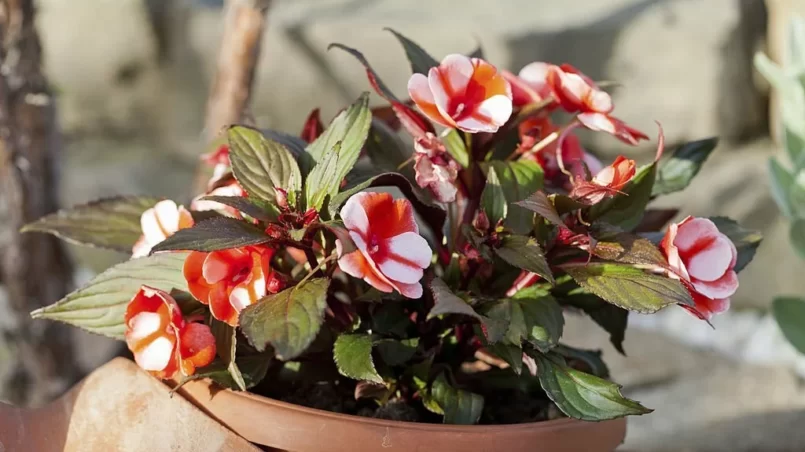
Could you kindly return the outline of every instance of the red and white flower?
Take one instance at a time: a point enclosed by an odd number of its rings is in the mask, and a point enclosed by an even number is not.
[[[681,222],[670,226],[661,243],[661,248],[665,255],[672,271],[670,276],[684,281],[694,299],[696,312],[708,320],[713,315],[726,311],[730,304],[729,297],[735,293],[739,285],[737,275],[734,270],[737,260],[737,249],[729,238],[718,230],[717,226],[711,220],[703,218],[687,217]]]
[[[415,180],[420,187],[429,189],[435,199],[441,202],[454,202],[458,191],[455,182],[460,168],[458,163],[447,153],[441,140],[429,131],[425,136],[415,139],[415,162],[414,166],[415,172]]]
[[[193,226],[194,222],[190,212],[183,207],[170,200],[164,200],[159,202],[152,208],[148,209],[142,213],[140,222],[143,234],[133,247],[132,254],[133,258],[143,257],[148,255],[153,247],[172,235],[178,230],[188,228]]]
[[[212,188],[216,183],[224,178],[230,170],[231,165],[229,157],[229,146],[226,144],[221,144],[216,150],[201,156],[202,161],[213,168],[213,174],[208,183],[208,187]]]
[[[197,368],[209,365],[216,355],[215,340],[208,325],[185,321],[177,303],[169,294],[161,290],[143,285],[129,303],[124,318],[126,326],[125,337],[128,348],[132,351],[136,363],[142,368],[159,378],[172,378],[178,371],[187,376],[193,375]]]
[[[191,252],[185,261],[183,271],[191,294],[203,304],[209,305],[213,317],[234,326],[238,325],[239,313],[246,307],[255,303],[269,293],[276,293],[282,289],[282,283],[270,266],[274,250],[268,247],[248,246],[239,248],[208,252]]]
[[[589,204],[594,204],[599,202],[605,198],[613,196],[619,192],[635,175],[635,161],[619,155],[614,162],[601,170],[588,182],[577,176],[573,189],[570,194],[574,198]]]
[[[394,200],[390,194],[364,192],[352,196],[341,209],[340,214],[346,228],[357,249],[349,253],[344,253],[341,241],[336,241],[339,257],[339,266],[342,271],[354,277],[362,279],[380,291],[388,293],[394,290],[409,298],[421,298],[423,291],[420,281],[426,268],[430,265],[432,251],[425,239],[419,233],[418,226],[414,218],[412,204],[406,199]]]
[[[413,74],[408,83],[408,93],[422,113],[436,123],[470,133],[485,132],[493,133],[508,120],[512,112],[512,92],[509,84],[494,66],[483,60],[456,54],[452,54],[445,57],[438,67],[431,68],[427,76],[420,74]]]
[[[611,96],[606,92],[602,90],[588,77],[572,66],[567,64],[559,66],[551,66],[548,71],[547,82],[551,87],[553,96],[563,109],[571,113],[579,112],[576,116],[580,123],[591,130],[609,133],[627,144],[636,145],[640,140],[648,139],[648,136],[637,130],[627,125],[622,121],[610,115],[615,108]]]
[[[552,89],[547,79],[549,71],[553,65],[542,62],[534,62],[523,67],[517,76],[505,70],[501,71],[502,76],[510,83],[512,94],[512,99],[514,107],[519,108],[531,104],[538,103],[552,96]]]

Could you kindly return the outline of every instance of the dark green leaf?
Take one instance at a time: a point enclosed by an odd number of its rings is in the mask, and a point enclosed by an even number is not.
[[[541,216],[548,221],[559,226],[564,226],[564,223],[558,213],[554,205],[546,194],[541,191],[537,191],[524,200],[517,202],[517,205],[534,212]]]
[[[140,218],[144,211],[153,207],[161,199],[152,197],[130,197],[126,196],[103,199],[83,205],[79,205],[44,217],[23,227],[21,232],[39,232],[50,233],[71,243],[106,248],[128,253],[132,252],[133,245],[138,241],[142,234]]]
[[[268,242],[272,239],[262,230],[244,221],[228,217],[217,217],[199,223],[190,228],[180,230],[152,248],[152,253],[161,251],[184,250],[202,251],[207,252],[260,244]]]
[[[328,51],[332,48],[338,48],[348,53],[357,59],[366,69],[369,75],[370,81],[377,86],[377,89],[383,97],[390,101],[400,102],[395,95],[381,79],[371,66],[362,53],[355,49],[339,43],[333,43],[328,46]]]
[[[774,299],[772,309],[773,314],[781,330],[788,341],[801,353],[805,354],[805,302],[802,298],[790,297],[779,297]]]
[[[651,198],[656,175],[656,162],[639,169],[632,180],[621,190],[624,194],[618,194],[611,198],[600,202],[590,208],[589,220],[598,220],[628,230],[634,229],[640,222],[647,205]]]
[[[685,189],[696,175],[705,161],[718,144],[718,139],[714,137],[706,139],[687,143],[678,148],[661,166],[658,172],[656,181],[653,188],[652,196],[664,195]]]
[[[448,153],[461,165],[465,168],[469,167],[470,161],[470,157],[464,140],[461,133],[455,129],[450,129],[442,136],[442,140]]]
[[[291,360],[304,352],[319,332],[327,303],[327,292],[329,285],[329,278],[317,278],[275,294],[266,296],[257,303],[246,308],[240,313],[240,325],[243,332],[254,347],[262,352],[270,342],[282,360]]]
[[[302,176],[299,168],[292,154],[281,143],[265,138],[259,130],[241,126],[233,126],[228,129],[227,133],[230,149],[230,159],[234,176],[248,195],[274,204],[277,200],[275,188],[285,189],[288,193],[294,193],[302,189]],[[289,202],[293,202],[293,197],[289,197]]]
[[[211,318],[211,330],[215,338],[216,348],[217,354],[223,365],[225,365],[236,388],[242,391],[246,390],[246,384],[242,375],[235,361],[237,341],[236,336],[236,330],[231,326],[223,322]]]
[[[568,367],[560,357],[536,353],[533,356],[537,362],[538,376],[541,385],[549,397],[561,411],[572,418],[589,421],[599,421],[612,419],[630,415],[649,414],[652,410],[646,408],[637,402],[623,397],[620,391],[620,386],[595,376]]]
[[[794,184],[794,175],[782,166],[776,158],[772,157],[769,160],[769,165],[771,192],[773,198],[784,215],[788,217],[793,217],[793,210],[791,205],[789,192]]]
[[[397,133],[393,131],[390,127],[381,121],[373,119],[367,141],[365,147],[367,155],[373,164],[375,169],[385,172],[410,171],[407,166],[402,170],[398,170],[411,156],[411,150],[402,141]]]
[[[430,68],[439,66],[439,63],[423,49],[417,44],[391,28],[384,28],[389,32],[393,33],[402,45],[405,51],[407,57],[411,65],[412,72],[427,75]]]
[[[623,344],[628,318],[628,311],[624,309],[609,303],[597,296],[586,292],[582,289],[577,289],[561,299],[561,301],[569,305],[582,310],[589,316],[610,335],[610,341],[613,345],[620,353],[625,355]]]
[[[543,171],[537,162],[523,161],[518,162],[498,161],[489,162],[488,179],[493,168],[503,193],[505,225],[517,233],[526,234],[533,229],[533,212],[516,204],[526,199],[542,187],[543,181]],[[497,218],[489,217],[494,222]],[[501,196],[496,193],[496,197]]]
[[[347,190],[341,192],[331,199],[328,207],[330,214],[333,218],[337,215],[340,208],[350,197],[359,192],[369,188],[374,188],[388,186],[393,186],[399,188],[409,201],[411,201],[415,211],[431,229],[435,236],[436,240],[441,240],[442,234],[442,229],[446,220],[446,211],[426,201],[419,195],[419,191],[411,185],[410,181],[403,176],[397,173],[385,173],[369,179]]]
[[[693,306],[693,301],[687,289],[678,281],[659,274],[650,273],[631,265],[608,263],[574,263],[561,266],[581,286],[610,303],[628,310],[643,313],[653,313],[671,304],[679,304]]]
[[[510,322],[504,338],[508,343],[520,345],[523,339],[543,351],[547,351],[558,343],[563,331],[564,319],[561,307],[546,291],[537,292],[524,290],[515,295],[513,299],[503,300],[497,303],[498,309],[487,311],[487,315],[492,317],[495,312],[504,307],[510,311]]]
[[[331,149],[339,142],[341,143],[338,159],[337,170],[331,177],[339,181],[344,179],[356,163],[368,134],[372,117],[368,104],[368,93],[363,93],[351,106],[337,115],[329,125],[322,135],[307,147],[307,152],[304,158],[299,161],[306,174],[310,172],[316,163],[320,162]]]
[[[268,139],[282,144],[296,159],[300,159],[304,155],[307,144],[304,140],[297,136],[269,129],[260,129],[260,132]]]
[[[372,357],[373,340],[370,335],[360,334],[340,334],[335,342],[333,351],[334,359],[340,373],[345,376],[353,379],[371,381],[377,383],[383,383],[383,379],[376,371]]]
[[[732,241],[736,248],[738,253],[737,261],[734,270],[739,273],[753,258],[758,247],[763,239],[762,235],[759,231],[746,229],[742,227],[735,221],[725,217],[710,217],[709,219],[714,222],[721,233],[725,235]]]
[[[31,313],[31,317],[61,321],[81,328],[90,332],[122,340],[126,327],[124,320],[125,312],[129,302],[144,284],[168,292],[174,289],[187,291],[187,284],[182,271],[187,253],[164,253],[163,254],[130,260],[117,265],[98,275],[83,287],[69,294],[54,304],[36,310]]]
[[[400,337],[404,336],[407,329],[412,323],[402,304],[394,301],[382,303],[373,308],[371,317],[372,327],[372,331],[379,334],[388,334]]]
[[[495,252],[499,257],[511,265],[516,267],[539,275],[552,284],[555,282],[548,263],[541,248],[535,239],[525,236],[513,235],[504,239],[501,247],[496,249]]]
[[[264,379],[271,362],[271,357],[264,355],[252,355],[237,357],[237,366],[241,374],[243,386],[248,389],[254,387]],[[236,390],[240,389],[239,383],[235,382],[229,370],[229,366],[219,359],[216,359],[208,366],[198,369],[196,373],[189,377],[185,377],[174,390],[174,391],[189,381],[205,378],[209,378],[221,386],[225,388]]]
[[[496,224],[500,220],[505,219],[508,211],[508,204],[506,200],[505,194],[499,178],[494,167],[490,167],[487,174],[486,184],[482,193],[480,205],[492,224]]]
[[[799,256],[805,259],[805,220],[801,219],[797,219],[791,223],[789,232],[789,236],[791,243]]]
[[[563,344],[561,344],[552,350],[557,354],[561,355],[566,361],[569,367],[591,374],[604,379],[609,378],[609,370],[602,358],[602,352],[599,350],[588,350],[571,347]]]
[[[329,197],[335,196],[338,192],[342,178],[338,178],[339,155],[341,147],[340,141],[335,144],[312,169],[307,178],[305,184],[305,193],[306,205],[319,211]]]
[[[402,340],[390,339],[384,339],[377,341],[375,345],[382,359],[387,365],[396,366],[404,364],[412,358],[416,353],[419,342],[419,338],[411,338]]]
[[[458,314],[473,317],[481,322],[488,341],[493,343],[500,339],[505,333],[508,327],[504,319],[500,318],[490,318],[477,313],[469,304],[452,292],[442,280],[435,277],[429,286],[433,295],[434,305],[429,312],[427,318],[429,320],[439,315],[454,314]]]
[[[444,424],[452,424],[471,425],[477,423],[483,410],[484,400],[482,396],[466,391],[454,388],[441,373],[431,385],[430,395],[433,400],[441,409],[444,415]]]
[[[789,197],[790,205],[794,218],[801,218],[805,219],[805,171],[800,171],[796,175],[790,188]]]
[[[650,240],[628,233],[618,233],[605,238],[601,238],[595,245],[593,249],[593,254],[598,257],[604,260],[623,263],[652,265],[658,268],[663,268],[667,267],[667,262],[665,258],[658,248]]]
[[[518,344],[514,345],[501,342],[489,344],[487,346],[488,351],[506,362],[517,375],[522,374],[523,360],[523,355],[522,346]]]
[[[484,59],[484,53],[481,45],[479,44],[477,48],[468,55],[471,58],[475,58]]]
[[[217,202],[236,209],[241,212],[255,219],[263,221],[276,221],[279,213],[278,208],[272,204],[266,204],[272,208],[268,210],[255,204],[248,197],[234,196],[205,196],[201,200]]]

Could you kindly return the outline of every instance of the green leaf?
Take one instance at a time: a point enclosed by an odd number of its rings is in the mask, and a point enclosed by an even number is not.
[[[442,136],[442,140],[446,150],[462,167],[467,168],[470,164],[470,157],[464,140],[461,133],[455,129],[448,129]]]
[[[383,339],[376,342],[375,345],[382,359],[387,365],[396,366],[404,364],[414,357],[418,347],[419,339],[418,337],[400,340],[392,339]]]
[[[679,304],[693,306],[693,301],[688,291],[680,282],[661,275],[646,272],[636,266],[612,263],[594,263],[587,264],[581,263],[566,264],[561,267],[581,286],[610,303],[628,310],[643,313],[653,313],[671,304]]]
[[[411,156],[411,149],[403,143],[398,134],[383,122],[373,118],[371,125],[370,132],[365,145],[366,153],[373,165],[377,170],[387,172],[410,171],[407,165],[403,170],[398,170]]]
[[[660,167],[652,192],[652,197],[680,191],[686,188],[697,174],[706,160],[718,144],[718,139],[714,137],[684,144],[675,151]]]
[[[54,304],[36,310],[31,313],[31,317],[60,321],[76,326],[90,332],[122,340],[126,329],[124,320],[125,312],[129,302],[144,284],[168,292],[174,289],[187,291],[187,284],[182,271],[187,253],[166,253],[158,255],[130,260],[117,265],[98,275],[83,287],[69,294]]]
[[[496,224],[498,221],[506,218],[508,210],[508,204],[506,201],[505,194],[495,168],[490,167],[487,174],[486,184],[481,196],[481,207],[489,219],[491,224]]]
[[[338,178],[339,155],[341,146],[340,142],[336,142],[335,144],[312,169],[306,180],[305,187],[305,198],[307,201],[307,206],[314,208],[318,211],[324,204],[328,197],[335,196],[338,192],[342,178]]]
[[[262,230],[244,221],[227,217],[217,217],[198,223],[191,228],[181,229],[152,248],[152,253],[161,251],[182,250],[202,251],[207,252],[260,244],[269,242],[271,238]]]
[[[792,212],[795,218],[805,218],[805,171],[800,171],[796,176],[790,188],[789,196],[789,200]]]
[[[414,42],[391,28],[385,28],[384,30],[391,32],[396,37],[403,47],[410,63],[412,72],[427,75],[430,68],[436,67],[440,64],[422,48]]]
[[[438,240],[442,238],[442,229],[446,219],[446,212],[445,210],[426,201],[419,195],[419,191],[411,185],[410,181],[403,176],[397,173],[384,173],[369,179],[355,186],[341,192],[330,200],[328,207],[331,217],[335,218],[343,204],[353,195],[369,188],[374,188],[388,186],[393,186],[399,188],[400,190],[412,204],[416,212],[431,229]]]
[[[562,356],[570,367],[583,372],[591,374],[604,379],[609,378],[609,370],[602,358],[602,352],[599,350],[590,350],[580,349],[561,344],[552,350],[557,354]]]
[[[133,245],[138,241],[142,234],[140,219],[143,212],[152,207],[161,199],[152,197],[135,197],[123,196],[98,200],[87,204],[75,206],[44,217],[23,227],[21,232],[40,232],[49,233],[74,244],[92,246],[111,249],[131,254]]]
[[[565,226],[554,204],[545,193],[541,191],[537,191],[524,200],[517,202],[517,205],[536,213],[551,223],[558,226]]]
[[[805,259],[805,220],[801,219],[797,219],[791,223],[789,233],[789,237],[792,245],[801,258]]]
[[[518,376],[522,373],[523,361],[523,355],[522,346],[519,344],[516,345],[500,342],[492,344],[488,344],[486,347],[490,353],[491,353],[505,361]]]
[[[316,164],[322,161],[327,153],[336,146],[336,143],[341,142],[338,158],[337,169],[331,177],[339,182],[345,178],[357,161],[368,135],[372,117],[368,104],[368,93],[363,93],[351,106],[337,115],[325,130],[323,134],[307,147],[307,152],[300,162],[303,170],[307,175]]]
[[[610,342],[612,343],[616,350],[625,355],[623,347],[623,343],[628,320],[628,311],[624,309],[606,302],[606,301],[595,295],[587,292],[581,289],[570,292],[567,296],[561,298],[561,301],[566,304],[582,310],[596,323],[609,333]]]
[[[383,383],[383,379],[376,371],[372,357],[372,353],[373,341],[371,336],[363,334],[340,334],[335,342],[333,351],[334,359],[340,373],[345,376],[353,379],[370,381],[381,384]]]
[[[564,318],[561,307],[547,291],[520,291],[514,298],[500,301],[496,305],[498,309],[490,310],[485,313],[491,317],[502,308],[508,309],[510,313],[510,322],[504,338],[509,343],[519,345],[524,340],[530,343],[542,351],[546,351],[558,344],[563,332]]]
[[[762,53],[756,53],[754,60],[755,66],[760,73],[766,78],[776,91],[781,101],[780,105],[782,121],[785,126],[798,136],[805,138],[805,91],[799,79],[793,74],[778,66]]]
[[[620,386],[598,377],[568,367],[560,357],[553,355],[545,355],[537,353],[533,355],[537,363],[538,375],[541,385],[549,397],[563,413],[572,418],[588,421],[599,421],[613,419],[630,415],[649,414],[652,410],[643,407],[640,403],[623,397],[620,391]]]
[[[790,218],[794,216],[790,198],[790,191],[794,184],[794,178],[793,174],[783,167],[776,158],[772,157],[769,160],[769,166],[771,193],[773,198],[784,215]]]
[[[267,344],[271,343],[281,360],[291,360],[304,352],[319,332],[327,303],[327,292],[329,285],[329,278],[317,278],[275,294],[266,296],[257,303],[246,308],[240,313],[240,326],[250,343],[260,351],[265,350]]]
[[[394,94],[382,80],[377,73],[371,66],[363,54],[356,49],[347,46],[339,43],[331,43],[328,47],[328,51],[332,48],[337,48],[348,53],[354,57],[363,65],[367,72],[371,83],[376,86],[379,93],[388,100],[391,101],[400,102]]]
[[[234,176],[245,191],[249,196],[272,203],[276,202],[276,187],[282,188],[289,193],[294,193],[302,189],[302,176],[298,165],[293,156],[284,145],[267,138],[258,130],[242,126],[233,126],[228,129],[227,133],[230,150],[230,159]],[[293,202],[293,197],[289,197],[289,202]]]
[[[237,341],[236,336],[236,330],[231,326],[215,319],[211,319],[211,330],[215,339],[217,355],[228,371],[232,380],[235,384],[235,387],[242,391],[247,389],[243,376],[235,361]]]
[[[241,374],[243,386],[247,389],[254,387],[263,380],[272,361],[271,357],[264,354],[260,355],[256,355],[242,356],[237,358],[237,366]],[[240,384],[234,380],[228,365],[218,358],[209,365],[203,368],[198,369],[196,373],[189,377],[186,377],[172,390],[175,391],[189,381],[208,378],[225,388],[236,390],[241,388]]]
[[[242,213],[258,220],[265,221],[276,221],[279,215],[279,209],[272,203],[260,203],[264,206],[256,205],[254,201],[247,197],[237,196],[205,196],[201,200],[217,202],[236,209]]]
[[[805,137],[798,136],[789,129],[785,127],[784,136],[784,145],[789,158],[794,165],[794,169],[797,173],[805,168]]]
[[[434,278],[431,283],[430,286],[434,301],[434,305],[429,312],[427,316],[427,321],[440,315],[453,314],[458,314],[473,317],[481,322],[485,334],[488,341],[493,343],[501,339],[507,330],[508,326],[505,320],[501,318],[492,318],[484,316],[476,312],[469,304],[459,297],[452,293],[448,286],[440,278]]]
[[[516,233],[526,234],[533,229],[533,212],[516,204],[526,199],[542,187],[543,181],[543,171],[537,162],[523,161],[517,162],[493,161],[488,163],[487,186],[493,169],[500,188],[494,187],[494,203],[503,203],[505,207],[495,207],[495,212],[498,216],[502,211],[502,217],[487,214],[493,222],[500,218],[505,218],[505,225],[510,228]],[[482,206],[485,205],[482,194]]]
[[[404,336],[408,327],[413,324],[408,313],[406,313],[403,304],[392,300],[380,304],[373,308],[371,315],[371,319],[372,331],[379,334],[388,334],[400,337]]]
[[[668,265],[665,258],[658,248],[650,240],[628,233],[617,233],[611,236],[600,238],[593,248],[593,254],[598,257],[605,260],[622,263],[651,265],[660,268],[666,268]]]
[[[624,194],[618,194],[591,207],[589,213],[589,219],[599,221],[620,227],[625,230],[632,230],[640,223],[647,205],[651,198],[657,171],[655,162],[640,169],[626,186],[621,190]]]
[[[444,414],[444,423],[449,424],[472,425],[477,423],[483,410],[484,400],[482,396],[468,391],[457,389],[450,384],[442,372],[431,385],[430,396],[434,402],[438,404]]]
[[[721,233],[727,236],[733,243],[737,250],[737,261],[734,270],[738,273],[749,264],[753,258],[758,247],[764,238],[759,231],[747,229],[743,228],[735,221],[725,217],[709,217],[714,223]]]
[[[788,341],[801,353],[805,354],[805,299],[794,297],[779,297],[774,299],[772,307],[773,314],[781,330]]]
[[[494,250],[499,257],[508,263],[513,266],[539,275],[554,285],[555,281],[548,263],[541,248],[535,239],[525,236],[513,235],[504,239],[501,247]]]

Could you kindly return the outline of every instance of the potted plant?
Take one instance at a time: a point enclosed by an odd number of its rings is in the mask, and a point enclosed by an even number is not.
[[[779,99],[780,115],[772,114],[773,118],[779,117],[780,123],[776,128],[781,131],[782,143],[790,164],[784,165],[778,158],[769,157],[769,172],[772,195],[782,214],[791,221],[789,232],[790,241],[794,249],[801,257],[805,258],[805,80],[805,22],[802,17],[795,15],[789,19],[785,42],[784,49],[777,50],[784,55],[782,65],[775,64],[765,55],[759,52],[755,58],[755,66],[774,88]],[[774,299],[772,312],[785,336],[798,351],[805,354],[805,299],[794,296],[783,296]]]
[[[652,411],[620,393],[598,351],[577,349],[560,343],[565,312],[585,313],[610,334],[611,343],[621,352],[628,312],[652,313],[675,304],[704,320],[726,309],[738,285],[737,274],[750,260],[759,240],[747,240],[747,232],[726,218],[687,218],[659,232],[678,212],[647,208],[653,198],[684,189],[715,146],[715,138],[685,144],[661,161],[664,145],[660,131],[655,160],[642,167],[622,155],[606,166],[582,149],[574,133],[581,128],[609,134],[631,146],[649,137],[612,115],[612,97],[573,66],[533,62],[515,75],[487,63],[479,50],[468,56],[454,54],[437,61],[410,39],[391,31],[403,46],[413,73],[407,87],[411,101],[395,96],[359,51],[340,44],[331,45],[354,56],[365,68],[371,86],[389,105],[370,110],[366,93],[324,127],[314,110],[299,136],[241,126],[228,126],[205,159],[213,169],[208,191],[184,207],[170,200],[139,197],[108,198],[43,218],[25,229],[52,233],[72,242],[132,252],[134,258],[111,268],[55,304],[32,312],[33,317],[64,321],[92,332],[125,340],[140,367],[165,380],[215,418],[253,442],[287,450],[486,449],[613,450],[624,438],[626,417]],[[395,187],[397,195],[372,189]],[[554,122],[562,111],[569,121]]]

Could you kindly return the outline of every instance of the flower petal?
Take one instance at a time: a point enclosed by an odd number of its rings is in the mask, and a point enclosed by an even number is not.
[[[182,361],[182,372],[187,376],[194,375],[196,368],[207,366],[212,362],[216,354],[216,348],[215,339],[209,326],[198,323],[189,323],[181,333],[180,338],[180,354]]]
[[[436,105],[436,101],[429,85],[428,79],[425,75],[417,73],[412,75],[408,83],[408,91],[409,95],[421,112],[431,120],[445,126],[451,127],[453,120],[446,120]]]
[[[372,197],[373,193],[364,192],[356,194],[349,198],[340,211],[340,215],[345,226],[348,230],[357,232],[365,237],[368,233],[369,229],[369,220],[367,215],[367,211],[363,205],[366,199]]]
[[[174,351],[175,339],[171,336],[159,336],[139,350],[134,353],[136,363],[143,369],[149,371],[162,371],[167,367],[173,357]]]
[[[194,251],[189,254],[184,263],[183,268],[183,275],[188,284],[188,289],[193,296],[203,304],[207,304],[210,290],[210,285],[204,280],[203,273],[203,265],[209,253]]]
[[[732,249],[730,240],[726,237],[721,235],[714,240],[710,242],[703,248],[698,250],[689,257],[686,263],[686,266],[691,278],[703,281],[714,281],[722,277],[729,268],[732,258]]]
[[[673,244],[678,247],[683,256],[687,253],[692,252],[703,247],[708,243],[714,240],[721,235],[715,224],[710,219],[695,217],[688,217],[679,224],[678,232]]]
[[[380,269],[386,277],[393,281],[397,281],[410,284],[418,282],[423,276],[423,270],[420,266],[413,265],[409,262],[395,260],[395,259],[390,258],[378,263]]]
[[[408,298],[415,299],[421,298],[423,294],[423,288],[421,283],[405,284],[407,283],[397,283],[398,291],[404,296]]]
[[[465,118],[460,120],[456,124],[456,128],[468,133],[477,133],[481,132],[490,133],[495,133],[500,127],[486,120],[481,120],[471,116]]]
[[[432,251],[426,240],[420,235],[414,232],[407,232],[391,238],[387,240],[386,245],[390,253],[397,256],[397,260],[403,259],[422,268],[427,268],[430,264],[432,255]],[[391,277],[393,280],[398,278]]]
[[[159,332],[164,331],[168,320],[156,312],[140,312],[132,317],[127,323],[126,340],[133,344],[140,340],[144,339],[153,334]]]
[[[443,85],[447,92],[450,96],[463,93],[476,70],[471,59],[461,54],[451,54],[444,57],[438,68],[443,81]]]
[[[733,270],[729,270],[720,278],[715,281],[703,281],[692,278],[691,282],[695,290],[704,295],[712,299],[727,298],[731,296],[737,291],[739,284],[737,275]]]
[[[604,132],[612,134],[615,134],[616,130],[615,124],[612,121],[606,114],[593,112],[591,113],[584,113],[577,115],[577,119],[586,127],[591,130]]]
[[[489,118],[490,122],[498,127],[504,125],[509,119],[512,113],[512,109],[513,107],[511,98],[504,95],[496,95],[486,99],[477,107],[477,111],[484,116]]]

